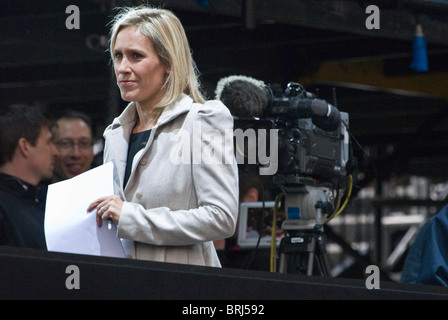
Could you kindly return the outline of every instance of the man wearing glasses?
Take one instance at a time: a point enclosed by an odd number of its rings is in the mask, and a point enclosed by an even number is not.
[[[76,111],[68,111],[54,122],[52,129],[54,137],[54,142],[59,151],[59,155],[56,160],[54,172],[54,182],[71,178],[91,169],[94,157],[92,138],[92,126],[89,117],[83,113]]]

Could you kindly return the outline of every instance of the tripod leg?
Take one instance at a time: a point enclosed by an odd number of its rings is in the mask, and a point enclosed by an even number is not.
[[[280,255],[279,268],[279,273],[286,273],[286,257],[285,253],[281,253]]]
[[[307,263],[308,261],[307,270],[307,275],[312,275],[313,271],[313,267],[315,255],[314,252],[310,252],[308,255],[308,259]]]
[[[330,271],[330,265],[326,253],[323,253],[318,255],[318,262],[321,273],[323,277],[330,277],[331,272]]]
[[[331,273],[330,270],[330,264],[328,258],[324,241],[320,235],[317,239],[316,248],[316,249],[318,253],[317,258],[318,256],[318,261],[320,269],[322,276],[327,277],[329,277]]]

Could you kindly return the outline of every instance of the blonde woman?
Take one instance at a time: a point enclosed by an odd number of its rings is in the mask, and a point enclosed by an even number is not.
[[[220,267],[220,263],[213,245],[213,240],[229,237],[234,233],[238,208],[238,181],[237,168],[233,153],[232,137],[228,133],[233,131],[233,119],[227,108],[219,101],[206,101],[200,91],[195,67],[184,30],[178,18],[169,10],[146,7],[126,8],[116,16],[112,25],[110,41],[110,50],[117,82],[123,100],[130,102],[123,112],[107,127],[104,134],[105,140],[104,162],[113,161],[115,169],[114,179],[116,194],[96,200],[89,206],[88,211],[96,210],[98,227],[106,220],[112,220],[117,226],[117,236],[121,238],[127,257],[147,260]]]

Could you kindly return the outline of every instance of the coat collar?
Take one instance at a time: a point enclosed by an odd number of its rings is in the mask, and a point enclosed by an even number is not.
[[[127,153],[130,136],[137,119],[137,115],[135,103],[131,102],[125,109],[106,129],[104,133],[104,138],[110,142],[106,144],[109,146],[109,151],[113,156],[114,161],[116,168],[116,174],[118,175],[119,189],[120,194],[124,197],[124,192],[122,188],[127,157]],[[146,151],[151,145],[154,138],[154,133],[157,129],[159,127],[175,119],[180,115],[188,112],[191,108],[193,104],[193,99],[186,95],[184,93],[179,100],[174,105],[166,107],[159,118],[156,125],[152,129],[152,133],[145,148]],[[131,173],[130,180],[132,177],[133,173]]]
[[[178,101],[172,105],[166,107],[163,111],[156,124],[154,128],[160,127],[160,126],[165,124],[174,119],[180,115],[190,110],[193,103],[193,99],[185,94],[183,94]],[[120,116],[118,116],[106,130],[106,134],[109,129],[113,131],[115,129],[122,127],[125,132],[129,135],[133,128],[137,120],[137,113],[135,103],[131,101],[125,109]]]
[[[165,108],[157,122],[156,127],[160,126],[187,112],[191,109],[193,102],[192,98],[184,94],[183,94],[179,100],[173,105],[169,106]]]
[[[47,187],[43,184],[38,185],[40,186],[35,186],[16,177],[4,173],[0,173],[0,189],[3,189],[8,192],[12,194],[18,195],[20,197],[25,197],[32,198],[37,203],[43,200],[41,192]]]

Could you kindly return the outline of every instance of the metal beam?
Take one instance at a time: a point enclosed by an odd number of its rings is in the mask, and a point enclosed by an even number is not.
[[[414,37],[416,18],[422,24],[428,43],[448,44],[448,23],[435,19],[429,14],[434,14],[434,10],[428,13],[416,12],[423,5],[401,1],[402,5],[398,7],[392,7],[384,1],[372,1],[368,3],[377,3],[380,11],[380,29],[370,30],[366,28],[366,20],[369,15],[366,11],[364,1],[348,1],[344,0],[326,1],[283,0],[254,0],[252,13],[255,17],[256,23],[275,22],[321,29],[359,34],[375,37],[381,37],[406,40],[410,40]],[[170,1],[148,1],[148,3],[175,9],[236,17],[241,17],[243,26],[244,20],[242,6],[242,1],[226,0],[209,0],[208,7],[200,6],[197,1],[172,0]],[[439,3],[437,8],[439,12],[448,12],[448,4]]]
[[[371,58],[373,59],[363,59],[339,61],[328,61],[321,63],[319,70],[309,78],[301,79],[300,82],[304,85],[315,83],[319,83],[333,85],[371,90],[380,90],[405,95],[423,96],[432,97],[442,97],[448,101],[448,93],[446,89],[446,83],[448,83],[448,72],[416,73],[411,75],[391,76],[386,76],[384,72],[384,60]]]

